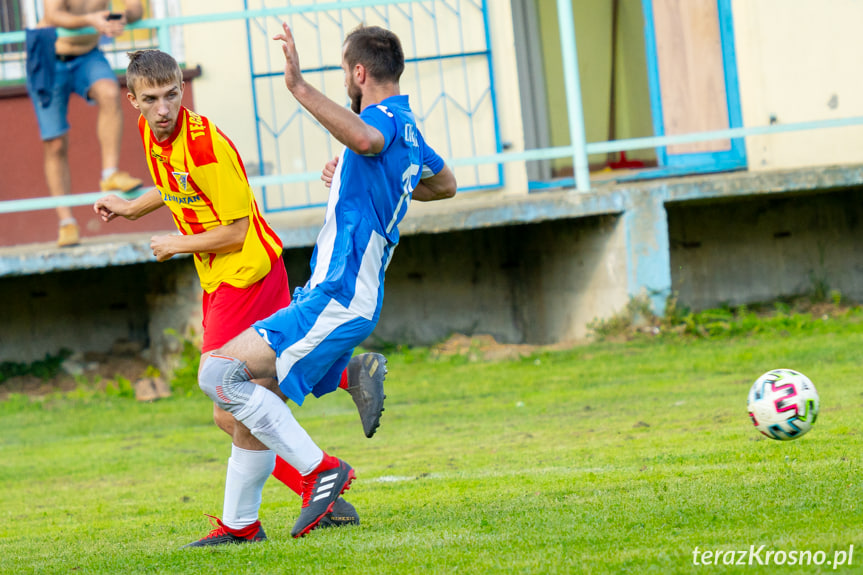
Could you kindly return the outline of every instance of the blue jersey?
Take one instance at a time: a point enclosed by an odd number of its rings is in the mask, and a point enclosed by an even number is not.
[[[311,278],[301,292],[316,288],[322,290],[342,305],[363,318],[377,322],[383,298],[384,273],[399,239],[398,225],[406,214],[413,191],[421,178],[437,174],[444,166],[444,161],[425,143],[409,105],[408,96],[396,95],[363,110],[359,118],[383,133],[385,141],[382,152],[364,157],[346,148],[342,153],[331,186],[325,221],[317,239],[311,263]]]
[[[281,391],[300,406],[309,393],[319,396],[337,389],[343,372],[355,348],[371,334],[378,320],[383,299],[384,273],[399,239],[398,226],[406,213],[413,191],[421,178],[437,174],[444,166],[444,162],[424,141],[417,127],[406,96],[394,96],[362,111],[361,119],[381,132],[385,141],[382,152],[364,157],[346,149],[341,155],[331,186],[325,221],[317,239],[311,263],[312,276],[306,285],[296,290],[291,305],[254,324],[256,331],[276,351],[276,371]]]

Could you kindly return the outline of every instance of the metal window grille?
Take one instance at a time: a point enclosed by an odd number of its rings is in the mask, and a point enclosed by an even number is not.
[[[394,31],[402,40],[407,67],[401,79],[402,92],[409,95],[420,128],[429,144],[445,159],[496,153],[502,151],[495,99],[488,12],[486,0],[418,0],[407,3],[291,14],[286,19],[294,32],[305,79],[333,100],[347,103],[341,60],[342,39],[358,24],[379,25]],[[259,164],[262,174],[299,174],[317,171],[340,152],[341,147],[287,92],[283,82],[283,55],[271,38],[280,29],[281,19],[274,17],[248,19],[247,30]],[[264,211],[273,212],[325,205],[328,193],[318,180],[265,186],[262,193]],[[456,168],[461,191],[498,188],[503,186],[503,170],[500,164]],[[245,0],[245,9],[268,9],[286,5],[285,1]],[[290,7],[315,6],[317,0],[294,0],[287,3]]]

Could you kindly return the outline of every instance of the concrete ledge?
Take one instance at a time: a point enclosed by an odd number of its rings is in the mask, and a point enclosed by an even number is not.
[[[694,176],[654,182],[654,186],[666,188],[667,193],[666,202],[679,202],[717,199],[721,198],[814,191],[826,191],[863,186],[863,164],[829,166],[761,172],[740,172],[707,176]]]
[[[145,234],[119,234],[94,238],[85,238],[79,246],[59,248],[53,243],[42,243],[0,248],[0,277],[29,275],[63,271],[99,268],[156,261],[149,246],[152,233]]]
[[[593,191],[585,193],[568,190],[537,192],[526,195],[506,195],[496,192],[468,193],[449,201],[424,204],[415,201],[401,228],[403,235],[430,234],[622,213],[632,204],[632,199],[647,194],[660,194],[666,202],[698,202],[729,198],[830,190],[863,186],[863,165],[847,165],[764,172],[739,172],[624,183],[597,183]],[[156,261],[148,247],[152,233],[142,234],[121,234],[85,239],[80,246],[59,249],[53,243],[31,244],[0,249],[0,277],[17,276],[135,264]],[[311,247],[323,222],[324,208],[270,214],[266,216],[288,249]]]

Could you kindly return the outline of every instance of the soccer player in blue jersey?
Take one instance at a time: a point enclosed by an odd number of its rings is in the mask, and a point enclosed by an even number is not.
[[[455,196],[456,178],[438,155],[424,142],[406,97],[400,94],[399,80],[405,64],[399,37],[384,28],[360,26],[348,35],[343,45],[342,64],[352,112],[326,97],[303,80],[291,28],[283,24],[283,32],[273,38],[280,42],[286,59],[285,84],[292,94],[345,148],[338,160],[327,164],[322,177],[331,187],[326,215],[313,252],[310,281],[296,290],[291,305],[256,323],[216,351],[200,365],[199,382],[203,391],[220,407],[233,414],[258,439],[303,475],[303,504],[291,536],[301,537],[316,527],[356,476],[346,462],[324,453],[297,422],[283,398],[301,405],[309,392],[317,397],[335,390],[356,346],[371,334],[379,318],[384,294],[384,275],[399,239],[398,227],[412,199],[430,201]],[[193,546],[265,540],[259,518],[248,525],[224,525]],[[244,485],[243,498],[259,507],[267,471],[255,485]],[[257,383],[276,377],[278,388]]]

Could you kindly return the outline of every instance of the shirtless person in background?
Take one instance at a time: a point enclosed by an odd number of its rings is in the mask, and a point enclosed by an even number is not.
[[[125,25],[141,19],[143,11],[141,0],[125,0],[125,12],[110,12],[108,0],[44,0],[44,19],[39,24],[40,28],[52,27],[70,29],[93,28],[99,33],[59,37],[55,45],[56,61],[54,67],[53,86],[37,86],[28,74],[27,86],[37,115],[44,153],[44,167],[48,189],[52,196],[62,196],[71,193],[71,184],[68,154],[68,129],[67,108],[73,91],[89,103],[98,105],[97,134],[101,149],[102,169],[100,188],[104,191],[116,190],[129,191],[141,185],[141,180],[118,170],[123,124],[119,83],[109,63],[98,47],[100,36],[115,38],[124,32]],[[57,207],[60,224],[58,243],[60,247],[75,245],[79,242],[78,226],[68,206]],[[51,91],[50,101],[46,104],[37,93],[39,89]]]

